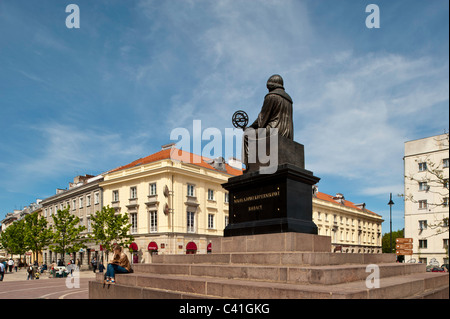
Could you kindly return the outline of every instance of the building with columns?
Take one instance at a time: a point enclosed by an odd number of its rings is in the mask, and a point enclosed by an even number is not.
[[[382,253],[382,229],[381,227],[383,220],[381,216],[367,209],[365,204],[355,204],[345,199],[344,195],[339,193],[334,196],[319,192],[316,188],[313,194],[313,220],[318,228],[318,235],[331,236],[332,247],[333,251],[339,251],[345,253]]]
[[[241,170],[226,164],[223,158],[213,160],[176,149],[172,143],[162,147],[161,151],[110,171],[104,175],[104,179],[99,185],[103,190],[104,204],[114,208],[119,213],[128,213],[131,224],[131,232],[135,238],[135,242],[131,246],[134,250],[132,258],[133,262],[149,262],[151,254],[170,254],[207,253],[210,247],[210,239],[216,237],[223,236],[223,230],[228,223],[228,193],[222,188],[221,184],[225,183],[230,177],[242,174]]]

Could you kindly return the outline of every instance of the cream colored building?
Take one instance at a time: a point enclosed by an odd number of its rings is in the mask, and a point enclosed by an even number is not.
[[[104,205],[115,208],[118,213],[128,213],[131,224],[131,233],[135,238],[135,252],[132,257],[133,262],[149,262],[151,254],[168,254],[207,253],[211,238],[223,236],[223,230],[228,222],[228,193],[220,186],[233,176],[242,174],[240,170],[224,163],[223,158],[212,161],[190,153],[183,152],[184,160],[176,159],[178,152],[172,143],[163,147],[161,151],[113,170],[104,175],[104,181],[99,184],[103,188]]]
[[[79,224],[87,228],[81,235],[85,236],[91,233],[91,216],[102,209],[103,201],[102,189],[98,186],[103,177],[102,175],[95,176],[91,175],[75,176],[73,183],[69,183],[69,189],[57,189],[56,194],[41,201],[42,209],[41,215],[46,218],[49,226],[53,225],[53,220],[52,216],[60,210],[70,207],[70,213],[80,218]],[[64,259],[66,265],[72,257],[75,262],[78,258],[80,262],[82,270],[89,269],[91,260],[95,257],[98,259],[100,255],[100,251],[99,246],[89,241],[86,249],[82,249],[75,253],[65,256]],[[55,253],[48,248],[43,251],[43,260],[48,264],[55,262],[63,257],[61,254]]]
[[[417,140],[405,142],[404,170],[405,176],[405,238],[413,238],[413,256],[405,256],[405,262],[420,262],[428,264],[435,262],[441,265],[448,262],[448,251],[449,231],[448,227],[449,209],[448,203],[449,193],[448,183],[449,175],[449,142],[448,133]]]
[[[367,209],[364,204],[355,204],[345,199],[343,195],[339,193],[333,196],[316,191],[313,196],[313,220],[318,228],[318,235],[331,236],[332,247],[333,251],[340,251],[344,253],[382,253],[382,217]]]

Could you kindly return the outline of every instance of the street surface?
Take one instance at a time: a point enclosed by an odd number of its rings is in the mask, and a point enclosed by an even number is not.
[[[80,272],[78,277],[75,275],[74,279],[69,278],[66,282],[66,278],[49,278],[47,274],[41,275],[39,279],[27,280],[27,274],[25,269],[22,269],[17,272],[5,273],[4,279],[0,283],[0,299],[88,299],[88,282],[95,279],[95,274],[91,271],[84,271]],[[77,287],[79,282],[79,288]]]

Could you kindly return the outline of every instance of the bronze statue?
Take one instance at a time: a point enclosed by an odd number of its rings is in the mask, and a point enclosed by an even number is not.
[[[258,117],[250,127],[255,129],[262,128],[278,128],[278,134],[293,140],[293,103],[291,97],[285,92],[283,80],[280,75],[272,75],[268,80],[266,85],[269,91],[269,93],[265,96],[263,105]]]
[[[271,128],[278,129],[278,134],[291,140],[293,140],[293,103],[291,97],[285,92],[283,78],[279,75],[272,75],[268,80],[266,85],[269,91],[269,93],[265,96],[263,105],[257,119],[248,127],[255,130],[263,128],[267,130]],[[249,167],[248,158],[248,136],[244,134],[243,147],[243,161],[246,167],[245,173]],[[245,126],[247,123],[246,121],[244,126],[240,126],[244,131],[249,130]],[[237,127],[234,123],[239,121],[233,117],[233,124]],[[239,111],[234,114],[240,116],[239,112],[246,113],[242,111]]]

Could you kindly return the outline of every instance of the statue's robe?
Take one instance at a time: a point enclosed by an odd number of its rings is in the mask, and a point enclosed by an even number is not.
[[[268,93],[265,97],[263,105],[258,117],[250,127],[255,129],[260,128],[278,128],[278,134],[287,138],[293,140],[293,103],[291,97],[281,88],[276,88]]]

